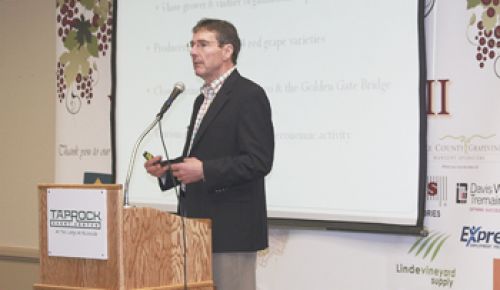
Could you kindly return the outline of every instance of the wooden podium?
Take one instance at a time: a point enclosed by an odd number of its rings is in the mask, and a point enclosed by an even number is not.
[[[175,215],[151,208],[123,208],[122,185],[73,185],[45,184],[39,186],[40,262],[40,282],[32,287],[37,290],[162,290],[184,289],[184,269],[186,268],[187,289],[205,290],[214,289],[212,275],[211,222],[207,220],[181,218]],[[107,191],[107,226],[108,256],[107,260],[79,258],[56,257],[48,255],[48,240],[47,191],[54,188],[73,189],[103,189]],[[186,235],[186,260],[184,256],[184,246],[183,227]]]

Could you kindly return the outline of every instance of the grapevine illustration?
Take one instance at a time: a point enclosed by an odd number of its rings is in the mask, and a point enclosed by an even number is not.
[[[492,62],[493,70],[497,77],[500,78],[500,20],[500,0],[467,0],[467,9],[471,11],[472,13],[469,23],[468,32],[470,42],[477,47],[475,58],[478,62],[479,68],[484,69],[488,63]]]
[[[98,80],[98,70],[95,59],[108,55],[111,47],[113,18],[112,11],[112,0],[56,0],[57,22],[57,36],[64,46],[64,52],[59,55],[56,69],[57,89],[57,95],[60,103],[65,102],[67,108],[70,113],[77,113],[83,102],[90,104],[94,96],[93,89]]]

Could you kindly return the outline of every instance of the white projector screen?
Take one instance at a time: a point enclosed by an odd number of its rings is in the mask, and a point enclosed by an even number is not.
[[[174,103],[163,119],[162,125],[170,158],[178,157],[182,152],[194,100],[203,82],[194,75],[187,45],[192,36],[191,29],[200,18],[219,18],[231,21],[237,28],[243,43],[237,66],[240,73],[265,88],[272,106],[276,145],[274,167],[266,179],[268,215],[274,219],[407,226],[422,226],[423,189],[422,182],[425,178],[425,115],[422,111],[422,65],[424,61],[419,1],[386,0],[382,1],[232,0],[200,0],[150,1],[119,0],[117,4],[116,65],[116,182],[124,183],[134,144],[141,133],[152,121],[177,81],[185,82],[186,90]],[[131,203],[175,210],[177,202],[174,191],[160,192],[156,178],[147,175],[143,167],[142,151],[146,150],[156,155],[164,155],[157,126],[145,139],[139,150],[129,189]]]

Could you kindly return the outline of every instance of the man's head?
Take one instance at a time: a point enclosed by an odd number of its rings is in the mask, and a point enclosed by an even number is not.
[[[219,76],[227,70],[236,64],[241,44],[235,27],[227,21],[215,19],[202,19],[192,28],[193,37],[190,43],[191,49],[190,53],[192,58],[193,64],[196,74],[207,82],[211,81]]]
[[[233,49],[232,60],[233,64],[236,65],[238,55],[240,50],[241,44],[237,31],[233,24],[224,20],[203,18],[192,29],[193,34],[197,33],[198,31],[205,30],[215,33],[219,46],[223,45],[228,44],[232,45]]]

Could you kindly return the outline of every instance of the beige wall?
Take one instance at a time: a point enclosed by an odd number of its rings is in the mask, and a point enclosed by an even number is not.
[[[1,154],[0,163],[0,290],[30,289],[32,284],[38,279],[38,263],[35,257],[38,249],[37,183],[53,182],[54,176],[55,102],[56,102],[55,87],[55,1],[39,0],[0,0],[0,149]]]

